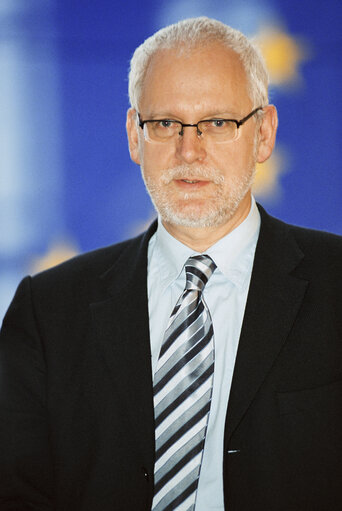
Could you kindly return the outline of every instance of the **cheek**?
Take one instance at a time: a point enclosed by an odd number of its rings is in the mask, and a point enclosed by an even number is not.
[[[141,151],[141,160],[144,166],[145,172],[154,174],[158,173],[158,171],[169,168],[171,167],[173,162],[172,155],[172,148],[169,146],[161,144],[155,144],[145,143]]]
[[[231,168],[237,172],[243,172],[250,167],[251,163],[255,161],[255,156],[254,139],[249,138],[239,139],[232,143],[232,147],[229,153],[230,159],[228,158]]]
[[[209,165],[214,167],[220,170],[224,173],[230,174],[236,172],[241,165],[241,158],[242,154],[240,149],[237,145],[233,144],[223,144],[221,145],[217,144],[216,147],[213,147],[208,150],[208,156],[207,160]]]

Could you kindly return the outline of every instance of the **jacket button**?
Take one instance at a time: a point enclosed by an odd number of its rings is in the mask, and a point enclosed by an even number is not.
[[[148,481],[149,479],[149,475],[147,469],[145,467],[141,467],[141,469],[143,473],[145,480]]]

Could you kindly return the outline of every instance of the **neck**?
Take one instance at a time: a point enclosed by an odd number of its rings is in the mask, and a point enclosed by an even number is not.
[[[162,222],[166,230],[176,239],[193,250],[200,253],[204,252],[222,238],[231,232],[241,224],[249,214],[251,206],[251,196],[249,195],[245,199],[244,204],[240,204],[240,206],[231,219],[224,223],[217,226],[207,227],[190,227],[178,225],[163,221]]]

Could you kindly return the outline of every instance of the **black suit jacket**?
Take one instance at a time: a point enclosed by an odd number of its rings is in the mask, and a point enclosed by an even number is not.
[[[150,509],[153,491],[154,435],[146,274],[148,241],[155,228],[154,224],[146,234],[132,240],[78,257],[42,274],[23,280],[4,320],[0,344],[0,510],[114,511],[146,511]],[[225,507],[228,511],[326,511],[342,510],[342,241],[340,237],[290,226],[270,217],[261,209],[262,221],[230,395],[225,429],[223,475],[224,479]]]

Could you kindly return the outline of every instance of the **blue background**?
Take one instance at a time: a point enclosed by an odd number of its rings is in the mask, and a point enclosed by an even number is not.
[[[0,0],[0,320],[19,281],[25,274],[34,272],[73,254],[116,242],[142,230],[155,215],[141,180],[139,167],[130,161],[124,127],[127,107],[127,73],[130,58],[136,46],[160,27],[185,17],[203,15],[215,17],[252,36],[260,35],[267,27],[284,34],[295,44],[300,54],[295,64],[297,77],[272,84],[271,100],[278,108],[280,122],[277,142],[278,157],[274,164],[275,185],[267,193],[259,190],[257,197],[271,213],[289,222],[342,234],[342,179],[340,164],[342,155],[341,100],[342,68],[342,5],[341,1],[275,0],[206,0],[110,1],[102,0],[84,2],[69,0]]]

